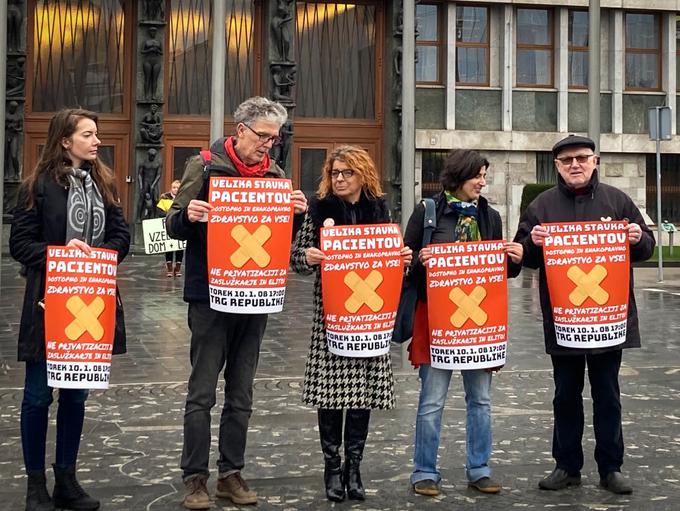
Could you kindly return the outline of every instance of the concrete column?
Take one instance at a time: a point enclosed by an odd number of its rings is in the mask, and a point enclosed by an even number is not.
[[[222,137],[224,132],[224,111],[225,81],[224,64],[226,60],[225,22],[226,12],[226,2],[220,1],[212,2],[213,14],[212,60],[211,65],[212,72],[211,89],[211,102],[210,143]]]
[[[623,133],[623,93],[625,81],[625,52],[624,15],[623,11],[618,9],[613,12],[611,19],[612,26],[610,30],[612,34],[611,55],[611,66],[612,76],[611,80],[612,88],[612,133],[619,134]]]
[[[676,107],[677,99],[676,50],[676,13],[665,12],[663,16],[662,45],[662,52],[663,56],[662,67],[664,71],[663,80],[663,88],[666,92],[666,105],[671,108],[671,132],[674,136],[677,131],[676,120],[677,116]]]
[[[514,34],[514,5],[507,4],[503,6],[503,46],[502,69],[501,85],[502,89],[502,127],[503,131],[512,131],[512,99],[514,80],[514,75],[513,71],[514,67],[514,43],[515,39]]]
[[[457,67],[456,58],[456,3],[450,3],[447,8],[447,42],[446,49],[447,53],[446,58],[447,63],[446,74],[446,130],[455,130],[455,118],[456,72]]]
[[[568,9],[564,7],[557,9],[557,24],[556,38],[558,44],[556,54],[556,84],[558,91],[557,126],[558,132],[563,133],[568,132],[568,89],[569,85],[568,50]]]
[[[589,7],[589,61],[588,74],[589,78],[588,83],[588,102],[589,114],[588,135],[595,143],[596,151],[601,152],[600,145],[600,134],[601,130],[600,113],[600,82],[599,78],[600,74],[601,37],[600,30],[601,25],[600,18],[600,0],[591,0]]]
[[[415,74],[415,0],[403,0],[403,49],[402,72],[402,147],[401,170],[402,181],[401,190],[401,224],[404,231],[409,218],[415,207]]]

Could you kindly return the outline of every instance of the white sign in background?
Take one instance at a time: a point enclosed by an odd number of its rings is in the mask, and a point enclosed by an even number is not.
[[[158,254],[173,251],[184,250],[186,246],[186,241],[178,240],[171,238],[167,235],[165,224],[165,217],[142,220],[145,254]]]

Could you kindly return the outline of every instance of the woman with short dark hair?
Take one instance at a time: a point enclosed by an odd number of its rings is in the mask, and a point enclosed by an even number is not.
[[[418,298],[409,358],[414,367],[419,368],[421,387],[416,423],[414,466],[411,483],[416,494],[438,496],[441,477],[437,467],[437,460],[442,416],[452,371],[431,367],[426,286],[425,262],[433,255],[430,247],[422,247],[424,207],[421,203],[416,209],[409,220],[405,235],[405,242],[418,256],[412,276],[418,287]],[[504,239],[500,214],[490,206],[481,193],[486,184],[489,161],[474,150],[453,150],[446,159],[440,175],[442,190],[436,199],[437,225],[432,237],[432,244]],[[466,442],[467,450],[466,473],[469,486],[485,493],[498,493],[502,486],[491,478],[491,470],[488,464],[492,448],[490,394],[492,373],[494,369],[462,370],[467,414],[466,423]],[[507,272],[514,277],[520,272],[523,249],[520,243],[505,242],[505,250],[509,258]]]

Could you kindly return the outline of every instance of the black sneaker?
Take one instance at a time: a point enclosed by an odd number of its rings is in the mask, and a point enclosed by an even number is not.
[[[615,472],[611,472],[605,477],[600,479],[600,486],[615,494],[631,494],[634,490],[628,481],[619,471]]]
[[[540,489],[547,490],[553,490],[551,491],[560,490],[572,486],[579,486],[581,483],[581,477],[580,473],[570,474],[566,471],[559,468],[555,468],[552,473],[538,483]]]
[[[483,493],[491,494],[495,494],[500,493],[502,487],[500,483],[494,480],[489,477],[483,477],[478,480],[473,482],[473,481],[468,482],[468,486],[477,490]]]

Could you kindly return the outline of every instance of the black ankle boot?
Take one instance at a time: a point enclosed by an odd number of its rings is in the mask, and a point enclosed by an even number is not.
[[[347,490],[347,497],[352,500],[365,500],[365,491],[362,482],[360,472],[360,464],[363,456],[363,452],[367,437],[370,417],[370,410],[364,409],[347,409],[344,433],[345,455],[344,480]]]
[[[55,507],[67,510],[80,511],[94,511],[99,509],[100,505],[99,501],[89,496],[76,480],[75,465],[63,468],[53,465],[55,477],[55,485],[53,494],[53,498]]]
[[[46,487],[46,479],[44,471],[36,470],[38,471],[27,471],[28,478],[26,500],[26,511],[54,511],[55,509],[51,498]]]
[[[339,453],[342,437],[342,410],[319,409],[318,414],[319,430],[322,450],[324,457],[325,466],[324,471],[324,481],[327,499],[336,502],[340,502],[344,500],[345,496],[345,491],[342,479],[341,457]]]

